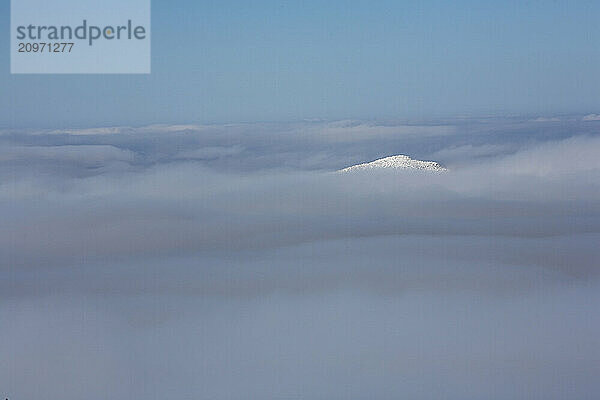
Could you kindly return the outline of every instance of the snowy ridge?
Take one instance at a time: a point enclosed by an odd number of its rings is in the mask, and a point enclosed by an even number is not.
[[[438,163],[433,161],[428,161],[414,160],[405,155],[396,155],[393,156],[382,158],[371,162],[359,164],[339,170],[339,172],[350,172],[362,170],[377,169],[384,169],[388,168],[406,170],[422,170],[440,172],[448,170]]]

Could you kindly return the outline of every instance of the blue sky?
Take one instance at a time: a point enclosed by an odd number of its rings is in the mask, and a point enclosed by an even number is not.
[[[119,75],[17,76],[9,75],[9,1],[0,2],[0,27],[5,33],[0,41],[0,96],[0,128],[41,127],[69,127],[179,123],[298,120],[315,118],[340,119],[428,118],[453,115],[589,113],[600,110],[600,52],[598,47],[600,3],[593,1],[493,1],[404,1],[320,1],[288,2],[207,1],[153,2],[152,41],[152,74],[148,76]]]

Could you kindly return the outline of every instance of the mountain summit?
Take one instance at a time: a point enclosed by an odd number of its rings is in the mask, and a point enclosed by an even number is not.
[[[438,163],[433,161],[427,161],[415,160],[405,155],[395,155],[388,157],[382,158],[371,162],[358,164],[339,170],[339,172],[350,172],[362,170],[377,169],[388,169],[415,170],[422,170],[439,172],[443,171],[447,171],[447,169]]]

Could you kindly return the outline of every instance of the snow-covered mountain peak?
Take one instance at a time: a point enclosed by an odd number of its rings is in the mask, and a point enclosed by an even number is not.
[[[388,169],[415,170],[422,170],[439,172],[448,170],[438,163],[433,161],[427,161],[415,160],[405,155],[396,155],[394,156],[386,157],[370,162],[359,164],[342,169],[340,172],[350,172],[362,170],[377,169]]]

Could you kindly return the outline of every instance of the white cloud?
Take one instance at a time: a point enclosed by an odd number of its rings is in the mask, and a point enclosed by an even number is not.
[[[333,123],[319,124],[311,128],[309,132],[322,140],[338,142],[363,141],[367,140],[388,139],[392,139],[395,137],[413,137],[442,136],[452,134],[456,128],[448,125],[383,125],[372,123],[366,123],[358,121],[338,121]]]
[[[600,121],[600,114],[588,114],[581,119],[584,121]]]
[[[469,137],[459,133],[471,127],[404,135],[401,129],[350,123],[319,124],[213,126],[208,128],[136,128],[135,133],[76,135],[4,135],[0,144],[0,319],[2,327],[0,379],[9,398],[103,399],[108,398],[369,398],[530,399],[532,393],[543,399],[592,398],[600,391],[598,376],[600,318],[593,311],[600,300],[600,188],[599,139],[593,135],[542,141],[518,134],[486,135],[477,130]],[[453,160],[460,166],[444,174],[405,174],[394,171],[349,175],[327,173],[353,161],[387,153],[402,153],[404,147]],[[317,133],[330,128],[335,140]]]
[[[561,119],[557,117],[539,117],[534,119],[533,118],[533,122],[557,122],[561,121]]]
[[[133,162],[135,155],[130,151],[125,150],[109,145],[64,145],[62,146],[2,146],[0,149],[0,162],[20,160],[29,162],[33,162],[41,160],[47,161],[66,162],[77,162],[85,164],[104,164],[112,161]]]
[[[550,142],[524,149],[513,155],[508,156],[492,164],[493,168],[516,174],[523,174],[543,176],[562,174],[566,175],[600,170],[600,137],[588,137],[582,136],[554,142]]]

